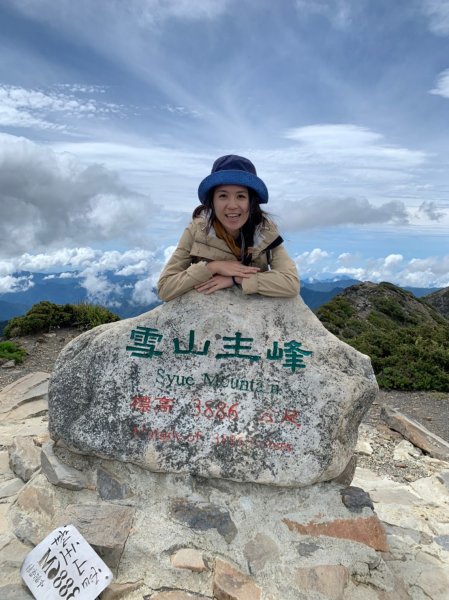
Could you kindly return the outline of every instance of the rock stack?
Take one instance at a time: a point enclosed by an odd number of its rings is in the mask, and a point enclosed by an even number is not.
[[[2,465],[0,528],[0,596],[3,600],[31,597],[20,583],[19,568],[25,555],[55,528],[71,523],[78,529],[116,575],[113,583],[101,594],[101,599],[158,600],[338,600],[403,600],[422,597],[413,593],[418,587],[433,600],[445,599],[437,590],[430,596],[424,582],[412,583],[412,569],[401,571],[401,563],[413,558],[399,534],[417,525],[418,517],[406,524],[409,508],[422,512],[427,499],[419,485],[410,497],[366,471],[357,470],[355,485],[349,486],[355,469],[354,452],[360,421],[378,391],[369,360],[328,333],[300,299],[245,298],[237,289],[206,297],[193,292],[134,319],[99,327],[78,337],[65,348],[57,361],[49,389],[48,435],[45,406],[48,375],[36,374],[5,388],[0,394]],[[436,578],[448,588],[441,562],[448,552],[442,512],[413,537],[423,562],[422,581]],[[404,504],[390,535],[374,511],[373,502],[391,502],[395,497]],[[446,475],[434,475],[442,502],[449,502]],[[366,493],[371,485],[375,497]]]

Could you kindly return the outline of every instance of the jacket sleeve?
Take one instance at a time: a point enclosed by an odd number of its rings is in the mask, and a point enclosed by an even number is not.
[[[193,289],[195,285],[207,281],[212,277],[212,273],[206,268],[206,263],[200,263],[192,264],[192,259],[190,253],[192,247],[193,239],[192,232],[188,226],[182,235],[175,251],[167,263],[162,272],[159,279],[157,289],[158,294],[161,300],[165,301],[169,301]]]
[[[300,287],[299,279],[295,263],[289,256],[284,247],[281,245],[273,249],[272,254],[271,270],[258,273],[242,281],[242,289],[244,294],[252,294],[257,293],[265,296],[278,297],[293,297],[298,295]]]

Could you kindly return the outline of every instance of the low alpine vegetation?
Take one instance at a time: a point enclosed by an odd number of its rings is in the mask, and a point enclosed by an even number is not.
[[[71,327],[79,328],[81,330],[87,330],[102,324],[118,321],[119,317],[107,309],[98,305],[82,304],[77,305],[71,304],[60,305],[45,301],[36,304],[23,316],[15,317],[9,321],[4,330],[4,336],[8,339],[19,336],[48,332],[55,329]]]
[[[0,342],[0,359],[14,360],[16,364],[22,363],[25,355],[26,355],[26,351],[17,344],[13,342],[9,341]]]
[[[445,392],[449,389],[449,321],[424,301],[416,298],[410,293],[389,283],[373,284],[368,282],[348,288],[329,302],[318,309],[317,315],[329,331],[361,352],[370,356],[379,385],[385,389],[414,390],[433,390]]]

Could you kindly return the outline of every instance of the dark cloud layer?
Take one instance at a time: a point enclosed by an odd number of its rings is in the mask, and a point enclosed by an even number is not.
[[[283,226],[290,230],[301,230],[319,227],[328,227],[344,225],[393,223],[404,224],[408,222],[408,215],[404,203],[399,201],[391,201],[378,206],[371,204],[367,199],[347,197],[341,198],[320,198],[308,197],[299,202],[286,202],[283,207],[283,214],[289,216],[283,220]]]
[[[142,231],[142,225],[154,211],[154,207],[149,199],[128,189],[115,173],[98,164],[84,166],[70,155],[59,155],[48,149],[21,138],[0,134],[0,241],[3,255],[11,255],[26,251],[33,252],[50,247],[54,244],[82,244],[113,240],[136,239],[136,232]]]

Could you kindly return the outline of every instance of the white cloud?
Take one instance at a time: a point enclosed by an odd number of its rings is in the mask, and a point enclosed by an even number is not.
[[[412,259],[409,263],[409,270],[415,273],[431,273],[439,278],[441,276],[449,278],[449,255],[441,257],[428,257],[423,259],[417,258]]]
[[[352,254],[348,252],[345,252],[338,255],[337,259],[342,262],[347,262],[353,260],[353,258],[354,258]]]
[[[449,255],[429,257],[425,259],[414,258],[406,260],[402,254],[396,253],[374,258],[367,258],[360,254],[353,254],[349,252],[342,253],[335,258],[332,253],[326,253],[318,250],[317,255],[321,255],[320,261],[316,262],[310,262],[311,252],[305,252],[295,258],[301,278],[327,278],[333,274],[376,283],[383,281],[389,281],[397,285],[405,287],[449,287]]]
[[[384,264],[385,268],[390,269],[388,268],[394,267],[400,264],[403,260],[403,256],[400,254],[392,254],[387,256],[384,260]]]
[[[315,264],[325,258],[330,256],[328,252],[323,250],[319,248],[316,248],[311,251],[307,251],[302,253],[302,254],[295,257],[295,261],[299,267],[297,268],[302,268],[304,266],[309,266]]]
[[[365,264],[351,267],[347,266],[337,267],[334,272],[338,274],[350,276],[363,281],[371,281],[377,283],[383,281],[389,281],[404,287],[445,287],[449,286],[449,255],[436,257],[431,257],[424,259],[413,259],[405,261],[402,255],[398,254],[393,254],[388,256],[374,259],[370,259],[362,261]]]
[[[382,167],[386,170],[415,167],[424,163],[427,157],[424,152],[408,149],[385,143],[382,135],[366,128],[351,124],[321,124],[290,129],[285,132],[285,137],[301,143],[306,151],[313,152],[312,158],[325,162],[335,163],[344,162],[346,168],[362,167],[367,168],[375,168]]]
[[[148,238],[145,230],[149,218],[158,211],[148,198],[129,189],[120,180],[116,173],[98,164],[84,166],[74,157],[65,153],[59,154],[26,139],[0,133],[0,238],[4,239],[3,251],[9,255],[20,254],[30,248],[46,248],[56,245],[99,242],[107,240],[125,239],[137,242]]]
[[[282,217],[283,227],[287,230],[301,230],[322,227],[331,227],[352,224],[398,223],[403,224],[407,223],[408,218],[405,206],[401,201],[393,201],[385,203],[380,206],[375,206],[365,199],[361,198],[306,198],[298,202],[285,201],[282,211],[282,215],[289,215]]]
[[[46,91],[6,85],[0,85],[0,126],[42,129],[51,129],[61,131],[67,130],[67,124],[61,124],[54,120],[59,114],[63,114],[65,118],[88,118],[94,115],[102,117],[112,114],[123,115],[123,107],[112,103],[99,102],[92,98],[79,98],[72,94],[63,93],[59,91]],[[75,86],[71,90],[80,93],[80,89]],[[87,93],[87,87],[82,91]]]
[[[156,287],[158,278],[158,273],[157,276],[154,276],[138,281],[134,287],[132,298],[133,302],[138,305],[142,305],[149,304],[158,300],[157,296],[152,289]]]
[[[15,277],[11,275],[4,276],[0,276],[0,294],[11,292],[20,292],[25,291],[34,286],[31,276],[23,276]]]
[[[100,274],[93,268],[88,267],[81,274],[82,278],[80,285],[86,289],[88,300],[91,302],[100,304],[111,305],[111,296],[117,293],[118,287],[109,281],[106,276]]]
[[[141,275],[147,272],[148,266],[147,262],[145,260],[141,260],[141,261],[137,263],[132,265],[128,265],[117,271],[117,275],[129,276],[130,275]]]
[[[93,94],[105,94],[108,88],[105,86],[87,84],[67,83],[65,84],[56,84],[55,87],[62,90],[66,92],[80,93]]]
[[[344,275],[349,278],[358,280],[363,281],[373,280],[372,276],[370,277],[367,270],[361,267],[340,267],[335,270],[336,274],[340,275]]]
[[[425,15],[429,18],[429,27],[432,32],[438,35],[449,35],[449,4],[448,0],[421,0],[421,4]]]
[[[429,93],[442,96],[442,97],[449,98],[449,69],[446,69],[438,75],[436,86],[435,88],[431,89]],[[449,29],[448,32],[449,34]]]

